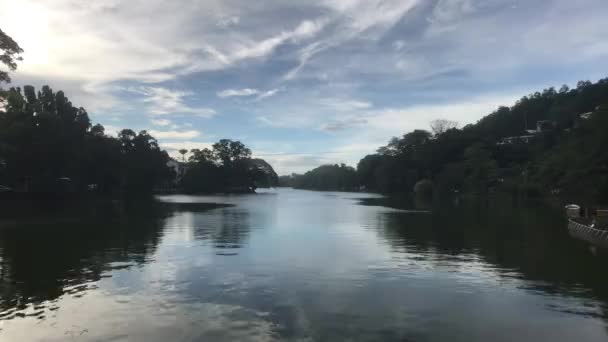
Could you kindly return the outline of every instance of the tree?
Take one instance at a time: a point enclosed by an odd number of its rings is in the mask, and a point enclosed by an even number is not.
[[[295,188],[310,189],[328,191],[349,191],[358,190],[358,182],[356,170],[353,168],[344,164],[322,165],[302,175],[292,175],[292,179],[288,180],[290,184],[289,185]]]
[[[388,146],[382,147],[377,151],[381,154],[390,155],[400,155],[412,152],[424,144],[429,141],[432,136],[430,132],[423,130],[415,130],[411,132],[406,134],[401,138],[397,138],[395,137],[390,140]]]
[[[608,132],[606,107],[608,103],[608,78],[597,82],[581,81],[573,91],[565,85],[557,91],[552,87],[524,96],[512,106],[502,106],[477,122],[458,129],[455,123],[444,120],[436,120],[431,123],[432,134],[421,130],[416,130],[391,139],[387,145],[380,148],[377,154],[368,155],[359,162],[357,173],[359,182],[368,189],[383,192],[409,192],[418,181],[425,179],[433,182],[438,192],[448,193],[461,192],[483,194],[490,189],[515,191],[511,193],[546,194],[558,192],[578,196],[582,194],[597,201],[608,201],[608,154],[605,147],[608,142]],[[526,129],[535,128],[539,125],[546,128],[541,132],[530,133]],[[503,140],[510,137],[525,137],[520,139]],[[292,183],[300,177],[292,177],[288,181]]]
[[[378,175],[378,168],[381,164],[385,162],[385,157],[381,155],[377,154],[368,155],[363,158],[359,162],[357,166],[357,172],[359,184],[360,184],[369,190],[379,190]]]
[[[191,155],[188,160],[193,163],[208,163],[215,164],[217,161],[216,157],[213,151],[207,148],[205,148],[201,150],[199,149],[193,149],[190,151]]]
[[[222,139],[213,145],[211,149],[192,149],[187,170],[181,182],[182,188],[188,193],[234,192],[251,192],[260,187],[268,187],[277,185],[278,177],[276,173],[268,163],[261,159],[252,159],[250,149],[240,142],[227,139]]]
[[[0,111],[0,159],[6,166],[2,169],[0,184],[9,186],[19,191],[42,193],[56,193],[57,191],[84,192],[92,189],[102,193],[117,193],[121,191],[140,194],[149,194],[157,186],[161,185],[170,175],[167,167],[168,155],[158,147],[157,141],[144,130],[138,134],[131,130],[122,130],[117,138],[105,136],[103,126],[98,124],[92,126],[87,111],[83,108],[74,107],[62,91],[56,93],[49,87],[44,85],[38,93],[32,86],[24,86],[23,91],[19,88],[12,88],[7,91],[5,110]]]
[[[188,150],[186,149],[181,149],[178,151],[182,156],[182,161],[184,161],[185,163],[186,159],[185,161],[185,156],[188,152]]]
[[[228,166],[234,162],[242,159],[246,159],[251,157],[251,150],[247,148],[244,144],[239,141],[234,141],[227,139],[222,139],[213,145],[213,151],[215,156],[224,166]]]
[[[17,66],[17,61],[21,61],[23,57],[19,56],[23,51],[19,45],[9,36],[0,29],[0,63],[4,64],[10,72],[16,70]],[[3,82],[10,83],[11,79],[7,71],[0,70],[0,84]]]
[[[278,185],[278,176],[277,174],[269,163],[262,159],[257,158],[255,159],[250,159],[248,167],[250,171],[254,181],[256,188],[266,188],[273,187]]]
[[[430,125],[431,129],[431,130],[434,136],[438,136],[444,133],[449,130],[454,129],[458,127],[458,123],[459,122],[442,119],[438,119],[431,121]]]

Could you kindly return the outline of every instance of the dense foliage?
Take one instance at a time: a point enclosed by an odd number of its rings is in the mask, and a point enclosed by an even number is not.
[[[23,59],[19,56],[23,51],[19,45],[9,36],[0,29],[0,63],[4,64],[9,70],[0,70],[0,84],[4,82],[9,83],[11,79],[8,72],[16,70],[17,66],[17,62]]]
[[[187,192],[249,192],[258,187],[276,186],[278,177],[270,165],[263,160],[251,158],[251,151],[240,142],[224,139],[213,145],[213,149],[193,150],[187,168],[170,166],[178,163],[170,158],[153,137],[145,131],[135,132],[129,129],[122,130],[117,138],[106,136],[104,127],[98,124],[93,126],[85,109],[73,106],[62,91],[55,93],[46,85],[38,92],[31,86],[24,86],[23,91],[19,88],[12,88],[7,91],[0,90],[0,191],[16,191],[26,193],[78,193],[82,192],[148,194],[159,188],[168,189],[180,184]],[[13,39],[0,30],[0,65],[7,67],[7,71],[0,70],[0,83],[10,83],[9,71],[14,71],[23,51]],[[182,148],[179,152],[184,159],[188,151]],[[182,183],[176,185],[176,178]]]
[[[117,138],[105,135],[103,126],[99,124],[92,126],[87,113],[83,108],[74,107],[62,91],[55,93],[46,85],[38,92],[31,86],[24,86],[23,91],[19,88],[12,88],[7,91],[5,107],[0,113],[0,184],[20,191],[41,193],[94,191],[104,193],[122,192],[137,193],[148,193],[172,177],[166,165],[169,158],[166,152],[160,149],[156,140],[145,131],[137,133],[127,129],[120,132]]]
[[[608,201],[608,152],[605,147],[608,140],[608,79],[603,79],[594,84],[587,81],[579,82],[575,90],[564,86],[558,91],[551,88],[524,97],[511,107],[501,107],[475,124],[458,130],[453,123],[436,121],[432,125],[433,133],[418,129],[399,138],[394,138],[376,154],[366,156],[358,163],[357,172],[361,185],[368,189],[383,192],[410,192],[417,182],[424,179],[433,182],[436,191],[445,192],[485,193],[502,190],[520,194],[556,194],[579,195],[601,201]]]
[[[608,78],[595,83],[580,81],[575,90],[564,86],[557,91],[553,87],[524,97],[511,107],[502,107],[475,123],[458,130],[456,122],[441,120],[431,121],[431,131],[415,130],[400,137],[393,138],[375,154],[367,155],[358,162],[355,181],[353,169],[343,166],[323,166],[305,174],[281,177],[281,185],[301,188],[325,190],[351,190],[360,187],[367,190],[386,193],[409,192],[424,188],[426,193],[431,185],[436,193],[454,193],[483,194],[500,191],[521,195],[535,195],[558,194],[596,201],[608,201],[608,82]]]
[[[211,149],[192,149],[191,153],[181,185],[184,191],[191,193],[236,192],[252,192],[259,187],[268,187],[277,185],[278,177],[276,173],[268,163],[261,159],[251,159],[251,150],[240,142],[227,139],[223,139],[213,145]]]
[[[354,168],[342,164],[340,165],[324,165],[307,172],[303,175],[295,174],[280,177],[279,184],[283,186],[305,189],[309,189],[329,191],[351,191],[359,189],[356,171]]]

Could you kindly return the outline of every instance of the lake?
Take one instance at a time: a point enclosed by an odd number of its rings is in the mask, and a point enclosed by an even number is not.
[[[279,189],[247,195],[205,196],[161,196],[157,202],[124,202],[56,204],[47,207],[33,204],[4,204],[0,221],[0,341],[468,341],[608,341],[608,281],[606,259],[594,255],[586,245],[568,237],[563,210],[538,204],[502,201],[437,205],[431,211],[398,209],[392,202],[371,194],[326,192]]]

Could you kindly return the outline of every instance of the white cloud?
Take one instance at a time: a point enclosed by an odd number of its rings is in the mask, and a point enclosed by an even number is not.
[[[121,130],[122,130],[120,127],[112,125],[103,125],[104,127],[104,134],[108,136],[116,137]]]
[[[453,25],[465,16],[474,12],[476,10],[472,0],[439,0],[435,6],[431,15],[428,19],[428,21],[434,24],[434,29],[438,31],[447,30],[445,29],[453,28]]]
[[[126,90],[143,96],[142,102],[147,104],[148,113],[155,115],[180,114],[191,114],[199,117],[208,118],[215,116],[217,114],[215,110],[205,107],[195,107],[184,104],[184,98],[192,95],[192,92],[186,91],[172,90],[161,87],[140,86],[128,88]]]
[[[149,133],[153,136],[158,139],[191,139],[199,136],[200,132],[195,130],[181,131],[175,131],[171,130],[171,131],[150,130]]]
[[[264,126],[279,128],[305,128],[314,125],[315,118],[309,115],[300,114],[296,113],[289,113],[291,114],[275,115],[265,115],[256,117],[256,120]]]
[[[235,52],[231,59],[234,61],[250,58],[257,58],[265,56],[269,54],[282,44],[289,42],[295,43],[300,40],[310,38],[321,30],[326,23],[322,20],[316,21],[304,20],[292,31],[284,31],[274,36],[258,42],[253,42]]]
[[[280,150],[254,150],[253,156],[257,158],[262,158],[272,165],[272,166],[279,175],[286,175],[292,173],[303,173],[321,165],[328,164],[338,164],[343,163],[355,167],[363,155],[374,153],[380,143],[370,143],[362,142],[360,143],[339,143],[333,148],[320,151],[310,151],[310,153],[293,152],[284,152]]]
[[[368,109],[372,107],[372,103],[365,101],[351,99],[337,98],[326,98],[319,101],[322,105],[338,111],[353,111],[365,109]]]
[[[256,89],[249,88],[245,88],[243,89],[228,89],[218,92],[217,91],[217,96],[221,98],[238,97],[244,97],[256,95],[260,93],[260,91]]]
[[[233,30],[241,20],[241,15],[219,16],[220,20],[204,20],[218,17],[216,13],[224,6],[214,2],[183,1],[175,4],[157,0],[146,1],[145,3],[104,1],[87,4],[76,4],[71,0],[44,1],[34,0],[24,0],[17,3],[10,0],[0,0],[2,28],[20,43],[24,50],[24,61],[20,64],[19,73],[26,77],[50,80],[59,79],[70,80],[83,89],[91,84],[102,84],[125,80],[147,83],[156,83],[169,80],[191,72],[224,69],[246,59],[265,57],[274,52],[277,47],[285,43],[296,43],[312,37],[325,26],[322,20],[299,20],[292,30],[283,30],[280,25],[275,25],[264,39],[254,30]],[[181,106],[180,111],[209,117],[215,113],[211,110]],[[112,107],[108,90],[94,94],[97,98],[104,96],[108,97],[107,106]],[[90,107],[89,98],[84,98],[83,106]],[[165,109],[161,107],[154,111],[165,113]],[[149,26],[149,22],[163,23]],[[26,17],[29,24],[22,26]]]
[[[171,121],[166,119],[153,119],[152,118],[151,123],[158,126],[167,126],[171,124]]]
[[[119,125],[142,127],[153,124],[161,131],[183,134],[194,129],[168,115],[214,117],[210,123],[219,136],[238,134],[227,121],[248,122],[253,114],[261,126],[301,129],[302,137],[308,132],[331,148],[339,138],[341,147],[358,138],[367,145],[385,143],[391,135],[402,134],[414,128],[426,128],[431,119],[443,117],[465,123],[472,122],[501,104],[512,104],[511,93],[521,96],[527,92],[512,92],[519,84],[529,90],[603,76],[602,62],[608,55],[608,25],[604,25],[608,6],[603,0],[580,0],[520,1],[515,8],[511,0],[438,0],[431,2],[420,0],[312,0],[305,2],[246,1],[190,0],[171,2],[164,0],[133,1],[103,0],[88,2],[69,0],[0,0],[2,29],[18,41],[25,50],[24,59],[13,77],[15,84],[51,85],[55,90],[63,89],[74,104],[88,109],[94,119]],[[218,101],[222,96],[240,98],[244,101]],[[252,126],[247,133],[254,140],[259,134]],[[216,116],[224,108],[231,111],[231,116]],[[245,84],[252,88],[234,88],[235,84]],[[494,94],[506,88],[507,96]],[[351,132],[365,125],[355,137]],[[319,134],[319,129],[333,134]]]
[[[256,100],[258,101],[276,95],[281,89],[271,89],[267,91],[262,91],[257,89],[251,88],[244,88],[242,89],[227,89],[217,92],[216,95],[221,98],[240,97],[248,97],[256,95]]]
[[[392,135],[400,135],[411,131],[415,129],[429,129],[429,124],[433,119],[442,118],[459,122],[460,126],[464,126],[467,124],[474,123],[485,115],[489,114],[501,105],[506,105],[513,104],[524,92],[517,92],[517,95],[488,95],[480,97],[460,100],[449,103],[430,105],[432,104],[418,105],[400,108],[387,108],[371,111],[366,115],[367,125],[366,130],[379,134],[387,139]]]
[[[337,0],[324,0],[323,4],[334,11],[330,17],[333,21],[332,23],[338,27],[333,34],[327,36],[310,44],[299,51],[299,64],[284,75],[283,80],[293,80],[309,61],[316,55],[326,50],[363,37],[373,40],[377,39],[383,35],[408,12],[418,4],[418,0],[353,0],[349,1]]]
[[[169,151],[177,150],[185,148],[189,150],[192,149],[197,149],[212,148],[213,143],[209,142],[189,141],[181,141],[179,142],[161,142],[160,145]]]
[[[253,156],[262,158],[270,164],[279,175],[285,175],[293,173],[303,173],[321,165],[331,163],[335,160],[335,156],[327,155],[326,156],[320,155],[291,155],[287,154],[283,155],[277,154],[265,154],[261,153]]]
[[[273,96],[277,94],[280,90],[281,89],[273,89],[266,91],[259,94],[256,99],[257,100],[259,101]]]
[[[367,124],[368,120],[361,118],[348,118],[348,119],[332,121],[327,123],[325,123],[320,126],[320,130],[328,132],[333,132],[340,131],[352,128],[355,126]]]

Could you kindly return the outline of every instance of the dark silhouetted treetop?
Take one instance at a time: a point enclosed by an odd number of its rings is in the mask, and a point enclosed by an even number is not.
[[[222,139],[213,145],[211,149],[191,149],[186,172],[181,182],[182,189],[189,193],[239,192],[253,192],[256,188],[277,186],[278,182],[278,177],[272,166],[262,159],[252,159],[250,149],[240,142],[227,139]]]
[[[22,192],[43,193],[67,192],[74,193],[87,192],[112,193],[116,194],[125,192],[141,194],[152,192],[155,187],[160,186],[170,178],[170,172],[166,165],[169,158],[166,152],[160,149],[156,140],[144,130],[138,134],[131,130],[122,130],[117,138],[106,136],[104,126],[97,124],[92,126],[86,109],[74,107],[62,91],[54,93],[50,87],[44,85],[38,93],[32,86],[24,86],[23,91],[19,88],[12,88],[6,92],[6,105],[0,113],[0,158],[3,166],[0,170],[0,184]]]
[[[359,189],[357,174],[355,169],[344,164],[337,165],[322,165],[302,175],[294,174],[290,176],[285,176],[280,179],[280,185],[285,186],[303,189],[308,189],[328,191],[355,191]]]
[[[0,29],[0,63],[7,67],[8,72],[0,69],[0,84],[3,82],[9,83],[11,80],[8,71],[16,70],[17,66],[17,61],[21,61],[23,59],[19,55],[24,52],[19,45],[9,36]]]

